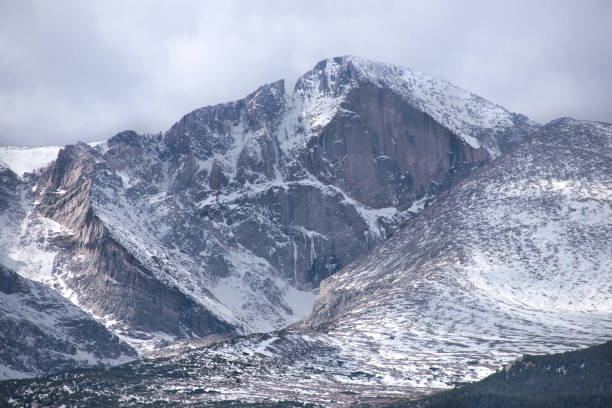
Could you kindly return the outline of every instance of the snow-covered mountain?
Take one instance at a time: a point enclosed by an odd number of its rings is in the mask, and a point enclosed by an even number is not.
[[[546,125],[513,150],[473,171],[469,176],[427,203],[426,207],[376,248],[323,281],[312,312],[306,319],[283,331],[238,337],[199,349],[192,342],[162,350],[169,355],[155,360],[138,361],[115,369],[70,373],[29,382],[3,384],[0,390],[13,396],[33,395],[34,406],[49,402],[74,403],[73,395],[101,404],[183,406],[213,400],[268,401],[283,400],[318,403],[324,406],[345,406],[424,394],[462,382],[481,378],[524,353],[547,353],[572,349],[609,340],[612,331],[612,125],[562,118]],[[16,396],[13,405],[21,403]]]
[[[298,80],[296,90],[299,94],[302,89],[310,103],[309,110],[315,119],[311,124],[324,126],[342,107],[343,99],[356,83],[372,85],[382,94],[388,91],[407,102],[414,108],[429,115],[433,120],[450,130],[473,148],[485,148],[492,156],[496,156],[524,138],[524,131],[538,126],[523,115],[511,113],[506,109],[470,92],[463,90],[448,82],[408,68],[373,61],[352,56],[323,60],[311,71]]]
[[[466,176],[473,167],[485,163],[520,142],[539,125],[445,82],[408,69],[352,57],[323,60],[298,80],[292,94],[286,94],[283,80],[262,86],[240,101],[198,109],[182,118],[164,134],[140,135],[126,130],[101,144],[65,146],[49,166],[32,174],[15,167],[17,149],[0,150],[0,161],[5,161],[23,177],[15,207],[3,225],[0,250],[3,262],[23,276],[49,285],[143,352],[174,339],[242,334],[278,329],[309,314],[319,283],[387,238],[420,208],[426,197],[434,196]]]
[[[3,376],[35,375],[98,362],[113,363],[134,356],[105,327],[145,355],[163,357],[133,362],[114,369],[79,371],[33,381],[4,383],[0,390],[15,407],[22,395],[39,405],[73,403],[73,396],[102,405],[199,403],[204,400],[296,400],[336,407],[385,398],[418,396],[463,381],[477,380],[521,354],[562,351],[609,340],[612,328],[612,125],[563,118],[542,126],[445,82],[409,69],[353,57],[323,60],[299,79],[290,95],[281,81],[265,85],[241,100],[193,110],[164,133],[147,136],[125,131],[103,142],[36,150],[2,146],[0,152],[0,263],[4,281],[0,302],[0,322],[6,330],[24,330],[25,336],[5,346],[16,351],[24,343],[22,356],[5,352]],[[84,340],[72,327],[90,327]]]

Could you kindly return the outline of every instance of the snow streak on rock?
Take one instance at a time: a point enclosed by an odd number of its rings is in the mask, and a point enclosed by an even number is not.
[[[212,400],[268,401],[273,400],[296,400],[330,406],[347,406],[356,402],[378,401],[382,398],[412,397],[450,386],[455,382],[477,380],[522,354],[546,353],[568,350],[605,341],[612,335],[612,270],[610,257],[612,237],[612,125],[563,119],[545,126],[530,142],[476,171],[471,177],[430,203],[389,239],[324,282],[310,318],[288,330],[236,338],[205,347],[187,342],[158,351],[163,358],[132,363],[116,370],[73,373],[18,386],[16,395],[35,395],[37,401],[55,400],[63,395],[64,385],[93,401],[157,403],[182,405]]]
[[[342,99],[352,84],[368,82],[383,88],[388,88],[399,95],[416,108],[428,114],[436,121],[452,131],[474,148],[485,147],[493,157],[499,156],[509,138],[508,132],[520,124],[531,127],[537,127],[536,123],[529,121],[526,117],[512,113],[504,108],[470,92],[463,90],[448,82],[405,67],[377,62],[353,56],[324,60],[312,71],[299,80],[297,86],[310,91],[306,92],[309,109],[305,112],[316,119],[311,121],[311,126],[315,127],[327,124],[340,107]],[[347,70],[352,72],[353,78],[341,80],[342,76]],[[321,71],[324,75],[316,75],[317,71]],[[322,111],[326,115],[317,115]]]

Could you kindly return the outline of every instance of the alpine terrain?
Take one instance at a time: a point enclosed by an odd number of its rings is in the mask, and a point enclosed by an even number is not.
[[[138,406],[156,404],[184,406],[209,401],[294,401],[334,406],[418,396],[485,377],[521,355],[561,352],[605,342],[612,337],[612,124],[561,118],[543,126],[449,83],[406,68],[349,56],[323,60],[299,79],[289,94],[283,81],[266,84],[239,101],[194,110],[164,133],[141,135],[128,130],[100,143],[34,148],[0,146],[0,262],[4,285],[0,283],[0,329],[3,335],[20,332],[0,353],[0,374],[4,378],[49,377],[0,383],[0,399],[9,406],[63,404]],[[91,364],[91,369],[64,372]]]

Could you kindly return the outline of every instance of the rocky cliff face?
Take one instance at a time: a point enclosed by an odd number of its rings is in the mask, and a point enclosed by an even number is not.
[[[538,125],[445,82],[411,70],[352,57],[324,60],[297,81],[293,94],[286,94],[283,81],[264,85],[240,101],[194,110],[161,135],[140,135],[127,130],[96,146],[80,144],[64,148],[49,168],[26,179],[24,212],[16,232],[22,241],[3,246],[18,272],[53,286],[135,344],[186,337],[273,330],[307,314],[319,283],[387,238],[419,209],[417,201],[437,194],[464,177],[474,167],[487,162],[520,141]],[[20,249],[27,248],[45,262],[32,262]]]
[[[2,385],[2,398],[18,406],[17,396],[26,395],[36,404],[71,403],[76,394],[94,404],[187,404],[223,398],[260,401],[297,399],[329,406],[344,406],[370,399],[409,397],[480,378],[521,354],[560,351],[604,341],[612,335],[611,301],[612,129],[609,124],[560,119],[542,127],[447,83],[407,69],[350,57],[324,60],[299,79],[292,94],[285,93],[283,82],[265,85],[240,101],[194,110],[161,135],[139,135],[128,130],[96,145],[78,144],[61,149],[55,161],[37,172],[25,167],[16,173],[3,166],[0,172],[0,263],[57,291],[145,353],[180,337],[187,341],[154,351],[165,358],[139,361],[111,370],[97,369]],[[0,313],[0,327],[23,331],[45,350],[41,358],[67,367],[85,351],[94,361],[121,355],[99,325],[84,324],[83,331],[103,340],[100,353],[87,339],[70,340],[72,324],[63,319],[67,308],[41,298],[44,287],[10,273],[0,280],[0,299],[13,299]],[[27,318],[40,315],[45,307],[54,310],[41,335]],[[236,336],[200,349],[190,338]],[[33,356],[39,347],[7,342],[10,351],[22,347]],[[282,327],[311,312],[307,318],[283,330],[240,336]],[[11,360],[12,371],[30,369]],[[0,162],[6,153],[18,150],[0,147]],[[50,371],[49,365],[38,365],[31,370]],[[56,339],[67,336],[68,349]],[[81,341],[92,347],[76,350]]]
[[[213,315],[204,307],[175,288],[168,285],[158,279],[116,239],[96,214],[91,201],[95,173],[109,171],[97,150],[83,144],[78,144],[61,149],[53,166],[41,175],[34,198],[37,202],[36,210],[43,217],[50,219],[74,232],[59,245],[54,260],[53,271],[70,290],[80,306],[98,316],[111,316],[122,324],[115,329],[129,328],[126,334],[136,334],[143,331],[142,336],[146,336],[148,332],[162,332],[177,336],[205,336],[212,333],[219,334],[233,333],[233,328]],[[112,179],[105,187],[112,186]]]
[[[362,78],[354,65],[340,60],[344,65],[336,67],[337,61],[323,61],[307,78],[318,75],[324,79],[316,91],[332,96],[340,91],[332,86],[341,83],[345,87],[337,114],[329,121],[317,136],[308,140],[304,163],[308,171],[324,183],[334,185],[356,200],[372,208],[396,207],[404,209],[410,206],[415,199],[421,197],[436,184],[448,184],[450,175],[464,167],[470,168],[491,159],[491,153],[482,147],[474,147],[423,111],[413,105],[394,89]],[[297,92],[316,92],[303,81],[297,84]],[[331,86],[327,81],[328,69],[335,73]]]

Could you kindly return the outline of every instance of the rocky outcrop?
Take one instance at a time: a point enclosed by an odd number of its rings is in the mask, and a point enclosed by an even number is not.
[[[491,159],[489,152],[482,147],[475,149],[451,131],[435,121],[427,114],[415,108],[390,89],[380,88],[373,84],[366,83],[351,90],[341,106],[343,111],[324,128],[319,137],[309,140],[306,161],[307,169],[323,182],[338,186],[353,198],[373,208],[394,207],[404,209],[410,206],[414,200],[423,196],[433,185],[442,184],[448,186],[450,173],[459,169],[477,166]]]

